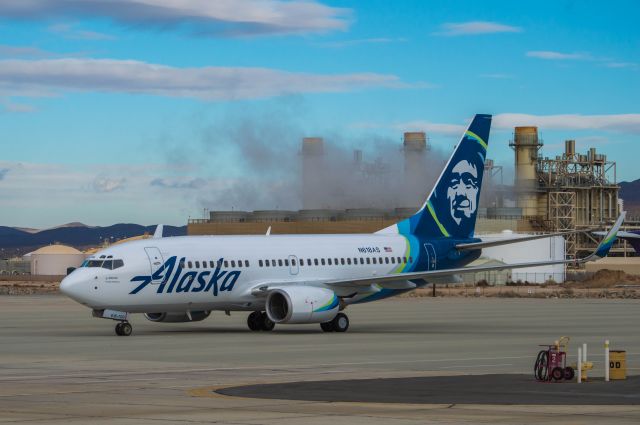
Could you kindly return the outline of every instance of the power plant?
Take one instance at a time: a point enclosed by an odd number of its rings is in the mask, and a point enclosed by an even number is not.
[[[516,127],[509,145],[515,152],[513,186],[503,184],[503,168],[490,159],[485,162],[485,179],[475,232],[480,235],[497,234],[505,230],[524,233],[557,232],[603,228],[612,223],[622,208],[616,178],[616,163],[591,147],[585,154],[577,153],[575,140],[565,140],[563,153],[552,158],[541,154],[544,143],[534,126]],[[300,144],[301,169],[301,210],[210,211],[208,217],[188,220],[188,235],[225,234],[262,234],[270,228],[271,233],[282,234],[374,232],[414,213],[419,205],[408,205],[401,200],[394,205],[379,206],[373,203],[365,209],[360,205],[352,205],[359,208],[336,208],[326,202],[323,195],[326,189],[318,177],[328,172],[325,140],[321,137],[304,137]],[[424,166],[431,151],[426,132],[404,132],[400,148],[403,165],[404,189],[412,189],[405,195],[415,203],[426,196],[427,183],[411,186],[410,182],[429,182],[429,170]],[[362,149],[353,152],[352,174],[347,178],[374,180],[383,178],[387,170],[382,158],[369,163],[364,161]],[[563,245],[566,258],[576,258],[589,253],[597,246],[597,238],[586,233],[567,236]],[[633,256],[633,249],[620,242],[612,251],[613,255]],[[640,220],[628,217],[625,229],[640,229]]]

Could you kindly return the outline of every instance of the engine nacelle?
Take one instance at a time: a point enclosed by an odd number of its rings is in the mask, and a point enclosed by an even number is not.
[[[145,317],[149,320],[153,322],[179,323],[182,322],[192,322],[201,321],[205,319],[210,315],[210,311],[194,311],[190,313],[191,319],[186,312],[174,313],[176,312],[152,313],[145,313]]]
[[[266,304],[266,312],[268,316],[273,322],[278,323],[302,324],[309,323],[321,323],[330,321],[336,316],[339,310],[340,304],[339,300],[335,293],[331,290],[323,288],[303,286],[280,288],[270,291],[267,297]]]

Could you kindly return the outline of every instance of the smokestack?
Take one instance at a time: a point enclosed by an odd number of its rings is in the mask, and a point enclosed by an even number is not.
[[[568,160],[574,157],[576,153],[575,144],[575,140],[565,140],[565,156]]]
[[[313,189],[314,185],[314,181],[321,173],[324,167],[324,140],[320,137],[306,137],[302,139],[301,151],[302,159],[302,199],[303,209],[317,209],[321,208],[319,194],[315,193]]]
[[[509,145],[514,148],[515,154],[515,185],[517,193],[517,207],[522,209],[523,216],[535,216],[539,215],[537,194],[536,190],[537,184],[537,178],[536,169],[538,158],[538,151],[542,145],[538,138],[538,127],[530,126],[528,127],[515,127],[514,135],[514,139]]]
[[[416,188],[412,193],[407,193],[407,199],[404,201],[410,203],[409,207],[417,206],[425,196],[426,179],[427,172],[425,168],[426,161],[427,139],[425,132],[405,132],[403,140],[404,164],[405,188]],[[416,181],[420,182],[424,181],[425,185],[420,184],[416,184]]]

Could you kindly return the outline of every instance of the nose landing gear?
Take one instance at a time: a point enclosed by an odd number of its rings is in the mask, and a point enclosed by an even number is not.
[[[130,323],[125,321],[126,322],[120,322],[116,325],[115,330],[116,334],[119,336],[130,336],[132,332],[132,327]]]

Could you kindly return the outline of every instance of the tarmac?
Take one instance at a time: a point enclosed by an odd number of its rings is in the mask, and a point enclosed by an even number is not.
[[[226,315],[216,312],[204,322],[177,324],[152,323],[137,315],[133,319],[133,336],[115,337],[111,321],[92,318],[89,310],[61,296],[0,296],[0,423],[142,424],[185,423],[252,424],[338,424],[525,423],[548,424],[603,423],[636,424],[640,422],[640,394],[637,377],[623,382],[602,382],[543,384],[533,381],[532,368],[540,344],[549,344],[562,335],[571,335],[570,362],[574,362],[578,344],[588,343],[589,360],[594,362],[596,380],[603,374],[604,339],[611,339],[611,349],[626,349],[629,375],[640,375],[640,300],[437,298],[395,299],[348,308],[352,328],[344,334],[322,333],[317,325],[279,326],[271,333],[247,331],[245,314]],[[517,398],[445,400],[445,391],[467,393],[475,387],[475,394],[503,390]],[[270,398],[242,392],[242,387],[271,384]],[[327,398],[312,398],[314,386],[331,395]],[[289,385],[287,394],[276,392],[276,383]],[[416,398],[416,391],[426,394],[422,400]]]

